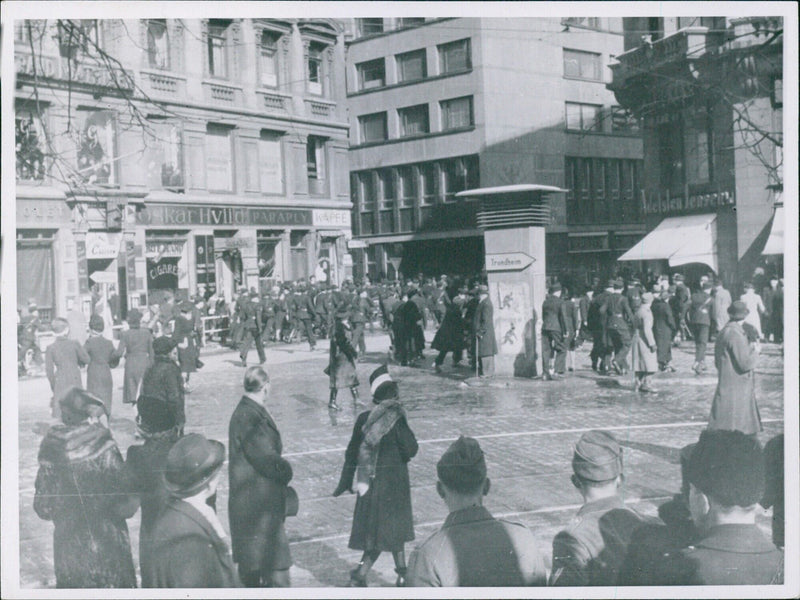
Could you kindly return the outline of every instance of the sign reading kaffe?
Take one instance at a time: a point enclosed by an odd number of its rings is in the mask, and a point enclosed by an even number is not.
[[[174,225],[198,225],[209,226],[222,225],[245,226],[249,225],[260,226],[312,226],[312,210],[238,207],[217,207],[173,205],[153,205],[136,213],[136,224],[165,226]]]
[[[486,271],[512,271],[523,270],[536,260],[532,257],[522,252],[513,252],[509,253],[487,254],[485,258],[485,267]]]
[[[660,214],[713,209],[720,207],[735,205],[735,197],[733,191],[721,191],[699,194],[676,196],[671,196],[669,192],[650,191],[643,194],[643,207],[645,214]]]

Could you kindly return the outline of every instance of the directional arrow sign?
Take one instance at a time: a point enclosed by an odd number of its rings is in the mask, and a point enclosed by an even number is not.
[[[523,270],[536,260],[532,257],[522,252],[507,253],[487,254],[485,258],[485,267],[486,271],[510,271]]]

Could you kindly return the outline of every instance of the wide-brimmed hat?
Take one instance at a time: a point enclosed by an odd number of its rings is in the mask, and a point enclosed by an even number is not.
[[[202,434],[190,433],[178,440],[168,453],[163,477],[166,489],[175,497],[189,497],[200,491],[213,477],[222,466],[225,458],[225,445],[218,441],[206,439]]]
[[[91,417],[97,417],[108,414],[107,409],[103,401],[80,387],[73,386],[60,398],[59,403],[61,410],[61,421],[67,425],[76,425],[86,420]]]
[[[745,303],[741,301],[734,301],[728,308],[728,313],[731,319],[738,320],[744,319],[750,312]]]

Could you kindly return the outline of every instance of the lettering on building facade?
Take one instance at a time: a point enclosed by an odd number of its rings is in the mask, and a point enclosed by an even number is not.
[[[215,207],[209,206],[157,205],[159,206],[148,206],[136,214],[136,223],[142,225],[166,225],[241,226],[312,226],[312,210],[288,209]]]
[[[671,196],[669,192],[652,191],[643,193],[643,210],[645,214],[661,214],[676,213],[700,211],[735,205],[734,191],[720,191],[698,194],[686,194],[682,196]]]

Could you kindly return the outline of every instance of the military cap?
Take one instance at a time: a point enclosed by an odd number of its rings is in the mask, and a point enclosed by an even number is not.
[[[487,472],[484,454],[477,440],[462,435],[454,442],[448,448],[437,463],[437,474],[440,481],[448,488],[457,492],[466,493],[474,492],[485,480]]]
[[[598,482],[611,480],[622,474],[622,449],[613,434],[599,430],[593,430],[583,434],[574,449],[572,464],[574,473],[583,479]]]
[[[102,332],[104,329],[104,322],[101,316],[96,314],[92,314],[89,320],[89,328],[94,331],[98,332]]]
[[[736,300],[728,307],[727,311],[732,320],[741,320],[745,318],[750,312],[745,303],[740,300]]]
[[[609,279],[606,284],[606,288],[614,288],[615,284],[615,280],[613,279]]]
[[[170,337],[164,336],[156,338],[153,342],[153,348],[154,354],[162,355],[166,355],[170,353],[172,349],[176,347],[177,343]]]
[[[561,291],[562,287],[560,283],[561,282],[555,282],[553,283],[552,283],[549,289],[551,294],[552,293],[557,291]]]
[[[763,464],[763,454],[760,444],[755,438],[740,431],[707,429],[701,433],[699,440],[692,450],[687,464],[686,475],[689,482],[702,492],[726,507],[735,506],[745,507],[754,505],[761,499],[765,485]]]
[[[481,293],[488,293],[489,289],[487,285],[482,284],[478,286],[478,292]]]
[[[614,289],[621,289],[624,287],[624,283],[622,279],[618,278],[614,280],[612,285]]]

